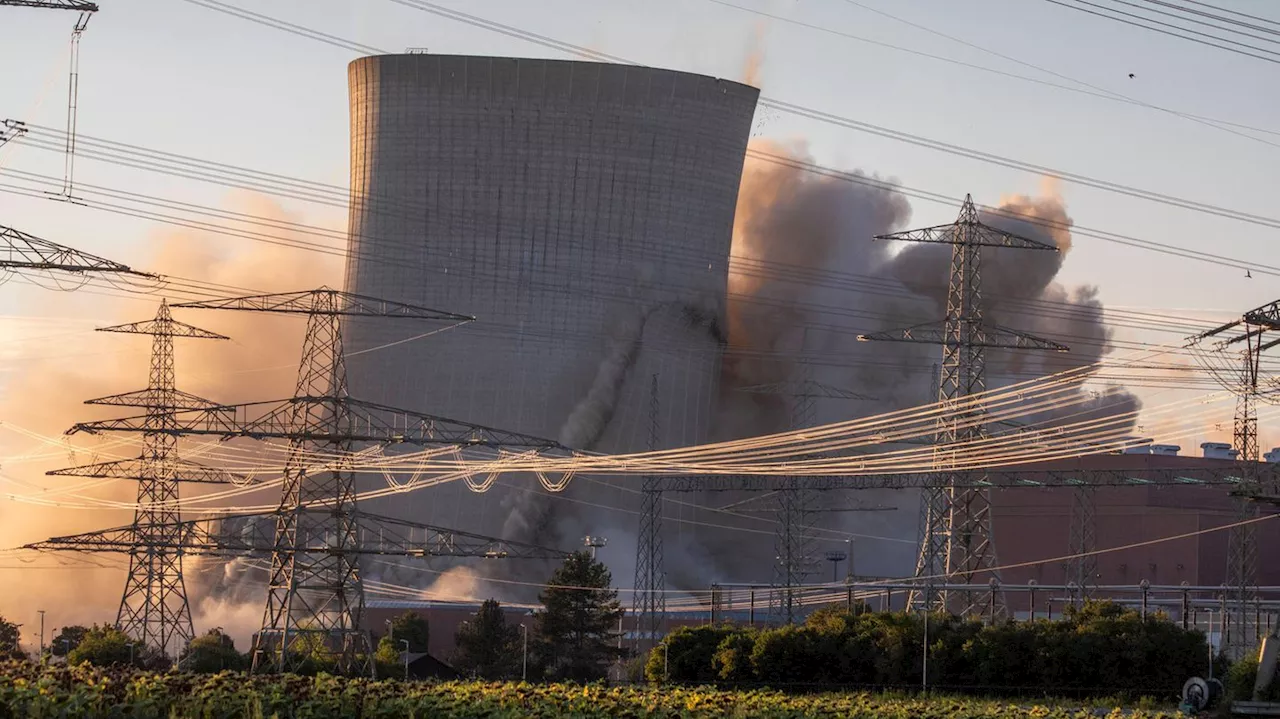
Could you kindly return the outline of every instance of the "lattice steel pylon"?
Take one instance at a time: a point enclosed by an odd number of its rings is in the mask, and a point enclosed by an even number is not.
[[[1078,586],[1081,597],[1087,599],[1093,596],[1093,590],[1097,585],[1098,572],[1097,555],[1092,553],[1096,550],[1096,500],[1097,486],[1090,482],[1081,481],[1072,491],[1072,505],[1069,532],[1069,550],[1072,558],[1068,561],[1068,581],[1074,583]]]
[[[306,315],[308,322],[294,397],[284,400],[192,409],[173,413],[168,434],[289,440],[290,444],[273,538],[267,602],[262,625],[253,648],[253,670],[293,671],[311,664],[343,673],[373,674],[370,635],[362,626],[365,598],[357,559],[365,552],[360,537],[369,515],[356,514],[353,447],[356,442],[412,444],[569,451],[553,441],[359,400],[348,396],[341,324],[343,317],[370,317],[470,322],[471,317],[323,288],[309,291],[189,302],[174,306]],[[143,417],[77,424],[71,431],[104,432],[135,431],[146,423]],[[408,548],[384,553],[423,556],[424,550]],[[326,459],[322,467],[312,467],[310,459],[318,454]]]
[[[775,517],[775,559],[768,615],[770,623],[794,623],[801,601],[800,592],[809,576],[814,575],[817,561],[814,557],[812,543],[813,514],[816,492],[809,488],[806,477],[789,476],[781,479],[775,492],[777,507]],[[808,364],[801,363],[798,380],[744,387],[739,390],[748,393],[782,395],[790,398],[790,430],[807,429],[814,424],[816,398],[870,401],[874,398],[841,388],[834,387],[812,380]]]
[[[656,645],[665,632],[666,607],[665,598],[666,583],[662,531],[663,497],[655,476],[646,474],[642,481],[642,504],[638,537],[632,613],[635,626],[632,645],[637,657]],[[659,376],[655,373],[651,378],[649,405],[648,451],[656,451],[659,441]]]
[[[858,336],[862,341],[891,341],[941,344],[943,348],[938,398],[942,411],[936,441],[935,465],[945,478],[940,489],[925,490],[922,497],[923,536],[915,574],[918,579],[943,578],[946,584],[972,584],[978,579],[979,590],[962,592],[959,603],[932,589],[933,580],[926,581],[926,589],[911,595],[910,604],[936,610],[944,607],[962,615],[988,611],[991,588],[980,574],[992,574],[997,561],[992,536],[989,491],[970,486],[955,488],[960,473],[953,469],[947,448],[980,440],[985,434],[981,405],[969,399],[986,391],[985,352],[989,348],[1067,351],[1066,346],[1007,328],[983,322],[981,278],[981,247],[998,247],[1057,252],[1056,246],[987,226],[980,221],[971,196],[967,196],[955,223],[879,236],[875,239],[952,245],[945,318],[942,325],[925,325]]]
[[[167,431],[174,425],[170,414],[175,410],[218,407],[215,403],[178,390],[175,385],[174,337],[225,340],[225,336],[174,320],[166,302],[162,301],[154,319],[102,328],[98,331],[152,336],[149,382],[144,390],[87,400],[87,404],[139,407],[146,410],[142,453],[138,458],[99,463],[51,471],[50,475],[133,479],[138,482],[136,507],[131,532],[130,564],[116,620],[117,627],[136,640],[174,657],[195,636],[182,571],[182,553],[170,548],[176,538],[172,533],[181,519],[179,505],[180,481],[223,483],[236,481],[234,475],[180,459],[176,449],[177,437]]]
[[[1258,548],[1254,523],[1243,523],[1258,516],[1257,505],[1248,498],[1257,495],[1275,495],[1279,489],[1274,481],[1263,482],[1259,464],[1257,405],[1260,401],[1277,402],[1280,392],[1274,381],[1264,388],[1260,381],[1260,362],[1262,354],[1280,343],[1280,339],[1265,341],[1266,332],[1280,330],[1280,300],[1247,312],[1239,319],[1190,338],[1189,345],[1196,351],[1194,355],[1219,384],[1236,393],[1237,402],[1233,425],[1233,445],[1240,461],[1241,477],[1235,524],[1229,531],[1226,582],[1230,607],[1226,621],[1226,649],[1231,656],[1240,657],[1253,650],[1261,629],[1258,625],[1256,611],[1250,608],[1258,600],[1257,587]],[[1228,350],[1241,345],[1239,357],[1233,361]],[[1210,343],[1206,341],[1224,334],[1230,335]]]

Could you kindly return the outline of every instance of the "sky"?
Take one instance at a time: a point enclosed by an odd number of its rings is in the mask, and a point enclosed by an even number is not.
[[[633,3],[610,0],[441,0],[437,4],[643,64],[743,80],[751,66],[766,97],[924,138],[1120,185],[1264,216],[1274,213],[1274,188],[1280,185],[1280,66],[1086,15],[1040,0],[661,0]],[[102,0],[81,41],[79,134],[345,187],[348,168],[347,63],[360,54],[228,16],[191,0]],[[1154,253],[1078,235],[1058,279],[1068,285],[1096,285],[1105,306],[1219,323],[1280,296],[1278,277]],[[140,388],[147,348],[141,340],[123,345],[93,340],[93,326],[151,316],[155,298],[110,298],[85,292],[62,294],[13,280],[0,287],[0,393],[16,392],[33,369],[56,358],[90,367],[134,363]],[[1003,195],[1040,192],[1043,173],[1008,168],[761,108],[755,120],[755,137],[806,142],[817,163],[848,170],[858,169],[920,189],[995,205]],[[439,53],[565,58],[570,55],[383,0],[225,0],[229,4],[387,51],[423,48]],[[61,177],[63,157],[17,142],[0,149],[0,224],[145,269],[157,260],[156,238],[174,241],[173,228],[88,207],[6,193],[17,171]],[[1275,230],[1068,182],[1056,184],[1076,225],[1267,265],[1275,265]],[[2,7],[0,19],[0,117],[61,130],[66,120],[68,45],[74,12]],[[256,201],[222,187],[81,159],[75,181],[211,206],[244,207]],[[339,233],[346,229],[343,209],[283,199],[274,211]],[[912,199],[914,227],[954,220],[957,207]],[[1265,0],[1216,0],[1216,4],[1279,19],[1280,11]],[[1128,327],[1116,329],[1117,339],[1170,343],[1178,336]],[[248,240],[220,237],[217,251],[251,251]],[[1177,112],[1235,123],[1228,130],[1180,117]],[[294,275],[271,266],[257,269],[263,277]],[[1087,94],[1120,94],[1137,104]],[[1170,397],[1140,390],[1149,403]],[[1274,428],[1265,424],[1264,451]],[[288,250],[273,259],[290,263]]]
[[[907,134],[1116,184],[1266,217],[1280,173],[1280,95],[1272,91],[1280,66],[1077,12],[1043,0],[910,0],[657,0],[644,4],[574,0],[484,0],[434,3],[635,62],[744,81],[751,67],[764,96]],[[192,0],[103,0],[82,38],[78,132],[91,136],[345,187],[348,162],[347,63],[361,54],[236,18]],[[1068,285],[1097,285],[1103,305],[1218,323],[1276,297],[1278,276],[1176,257],[1078,235],[1058,279]],[[753,132],[756,137],[806,142],[817,163],[862,170],[918,189],[995,205],[1003,195],[1041,191],[1042,174],[980,161],[760,107]],[[414,9],[396,0],[277,0],[250,4],[224,3],[390,52],[421,48],[440,53],[569,58],[556,50]],[[1076,225],[1266,265],[1274,260],[1272,229],[1064,181],[1056,184]],[[68,39],[77,15],[66,11],[0,7],[0,116],[60,131],[66,123]],[[11,281],[0,294],[0,337],[6,338],[0,393],[32,363],[76,353],[78,334],[117,316],[121,302],[147,314],[154,299],[110,300],[91,293],[54,297],[45,289]],[[144,268],[156,235],[173,228],[92,208],[8,193],[0,186],[0,224]],[[76,181],[211,206],[245,201],[227,188],[80,158]],[[62,176],[63,156],[16,142],[0,149],[0,170]],[[340,234],[346,227],[343,208],[282,200],[280,210]],[[913,199],[912,227],[953,220],[955,206]],[[1178,334],[1122,327],[1117,340],[1177,342]],[[1269,6],[1260,0],[1220,0],[1225,7],[1266,16]],[[228,252],[253,249],[246,239],[218,238]],[[1224,129],[1179,114],[1235,123]],[[24,184],[11,175],[0,175],[0,185]],[[100,352],[141,354],[144,348]]]
[[[658,0],[644,4],[574,0],[486,0],[436,3],[634,62],[742,80],[752,65],[764,96],[924,138],[1116,184],[1266,217],[1280,173],[1280,95],[1272,91],[1280,66],[1080,13],[1042,0],[911,0]],[[79,134],[344,186],[348,162],[347,63],[360,54],[226,15],[192,0],[104,0],[81,40]],[[1156,314],[1221,322],[1277,296],[1276,275],[1189,260],[1078,235],[1058,280],[1070,285],[1096,285],[1107,308],[1155,310]],[[995,204],[1002,195],[1040,191],[1042,174],[995,165],[761,107],[753,135],[805,142],[819,164],[864,171],[953,198],[972,193],[979,203]],[[417,10],[395,0],[273,0],[251,6],[265,15],[380,49],[424,48],[439,53],[567,58],[555,50]],[[1056,184],[1076,225],[1266,265],[1274,259],[1274,229],[1067,182]],[[74,12],[0,7],[0,116],[59,130],[66,122],[68,43]],[[153,299],[113,300],[90,294],[54,297],[45,289],[11,281],[0,294],[0,337],[6,338],[0,392],[32,363],[75,352],[77,338],[130,302],[146,313]],[[164,226],[87,207],[0,192],[0,223],[142,268],[153,258],[147,248]],[[218,207],[244,200],[223,187],[80,159],[76,181]],[[62,176],[63,156],[14,142],[0,149],[0,170]],[[284,200],[281,210],[338,233],[346,227],[343,209]],[[952,220],[955,206],[913,199],[914,227]],[[1128,327],[1116,329],[1117,339],[1170,342],[1178,336]],[[1264,16],[1271,7],[1259,0],[1220,0],[1223,6]],[[220,238],[229,251],[250,247],[248,240]],[[1235,123],[1224,129],[1179,113]]]

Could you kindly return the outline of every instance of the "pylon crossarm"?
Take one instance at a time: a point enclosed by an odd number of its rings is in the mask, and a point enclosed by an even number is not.
[[[168,413],[165,427],[156,429],[146,415],[76,424],[67,432],[158,432],[175,435],[213,435],[228,438],[240,437],[303,440],[319,442],[365,442],[426,445],[449,445],[568,451],[556,441],[342,397],[295,397],[290,399]],[[342,426],[336,426],[326,418],[343,416]],[[298,426],[297,417],[305,417],[304,426]]]
[[[190,302],[177,304],[173,307],[251,311],[310,315],[315,314],[349,316],[381,317],[468,322],[475,320],[472,316],[436,310],[322,287],[317,290],[238,297]]]
[[[165,465],[166,477],[156,477],[157,469],[153,461],[145,457],[98,463],[48,471],[46,475],[57,476],[69,476],[112,479],[164,479],[192,483],[244,485],[258,483],[257,479],[178,458],[168,458]]]
[[[1280,300],[1276,300],[1262,306],[1249,311],[1244,314],[1243,318],[1246,323],[1255,325],[1259,325],[1271,330],[1280,329]]]
[[[754,385],[738,388],[740,392],[810,398],[819,398],[873,401],[877,398],[807,379],[800,382],[782,382]]]
[[[996,325],[983,324],[979,326],[982,332],[983,342],[969,344],[976,347],[1014,349],[1032,349],[1062,352],[1068,352],[1069,348],[1064,345],[1019,331]],[[858,335],[858,341],[884,341],[929,344],[947,344],[951,341],[943,323],[928,323],[910,327]]]
[[[64,9],[85,12],[95,12],[99,10],[96,4],[82,0],[0,0],[0,6],[10,6],[49,9]]]
[[[330,527],[320,525],[299,527],[294,551],[325,554],[502,559],[561,559],[571,552],[424,524],[366,514],[357,514],[353,516],[356,541],[347,547],[333,547]],[[148,548],[190,555],[219,557],[268,556],[277,548],[272,534],[278,513],[224,515],[217,517],[147,526]],[[128,553],[137,547],[137,534],[133,525],[93,532],[57,537],[23,546],[27,550],[111,553]],[[303,512],[330,513],[329,509],[314,506],[299,510]]]
[[[86,404],[136,407],[149,409],[170,411],[191,410],[213,410],[221,408],[221,404],[176,389],[156,388],[141,390],[87,400]]]
[[[107,327],[97,328],[97,331],[135,334],[156,335],[167,335],[177,338],[193,338],[226,340],[228,337],[171,319],[165,320],[154,320],[149,320]]]
[[[981,224],[972,224],[968,243],[959,238],[955,223],[876,236],[876,240],[891,240],[911,242],[956,245],[961,244],[989,247],[1003,247],[1058,252],[1057,246],[1020,236]]]
[[[35,237],[10,227],[0,226],[0,269],[53,270],[74,273],[92,272],[124,274],[155,279],[156,275],[136,271],[125,265],[68,247]]]
[[[414,556],[461,557],[532,559],[561,559],[570,556],[571,552],[536,545],[382,516],[361,513],[356,515],[356,523],[364,541],[376,534],[379,542],[387,543],[392,547],[403,547],[405,551],[391,552]]]

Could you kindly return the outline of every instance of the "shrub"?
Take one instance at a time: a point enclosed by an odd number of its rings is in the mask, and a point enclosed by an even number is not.
[[[1184,630],[1161,614],[1143,616],[1110,603],[1089,603],[1058,621],[1004,622],[988,625],[980,621],[936,614],[928,617],[929,685],[936,688],[1019,694],[1044,690],[1084,695],[1175,696],[1188,676],[1205,675],[1208,649],[1202,633]],[[684,628],[669,635],[664,644],[672,682],[764,683],[773,686],[802,685],[920,686],[925,628],[922,616],[902,613],[870,613],[861,608],[853,612],[833,608],[815,612],[804,625],[759,631],[722,626]],[[649,656],[648,674],[651,679],[662,677],[663,646]]]

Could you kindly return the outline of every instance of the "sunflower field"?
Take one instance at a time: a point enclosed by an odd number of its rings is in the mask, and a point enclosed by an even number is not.
[[[31,719],[180,719],[400,719],[497,719],[535,717],[835,717],[861,719],[993,719],[1033,717],[1055,719],[1098,716],[1092,710],[942,697],[917,698],[859,693],[790,695],[766,690],[741,691],[655,686],[610,687],[595,685],[464,682],[400,682],[332,677],[254,676],[230,672],[210,675],[144,672],[122,667],[103,669],[84,665],[69,667],[15,662],[0,665],[0,717]],[[1173,718],[1173,712],[1134,710],[1123,715],[1131,719]]]

